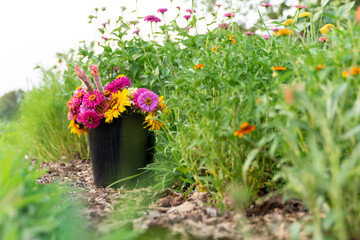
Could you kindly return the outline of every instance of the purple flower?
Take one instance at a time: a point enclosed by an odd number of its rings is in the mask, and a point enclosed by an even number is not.
[[[94,108],[101,103],[102,100],[104,100],[104,96],[97,90],[93,90],[92,92],[87,92],[84,97],[83,99],[83,103],[86,107],[90,108]]]
[[[133,34],[138,34],[140,31],[140,29],[135,29],[137,30],[133,31]]]
[[[187,26],[181,29],[189,31],[191,28],[190,26]]]
[[[114,70],[114,72],[116,72],[120,69],[119,68],[117,65]]]
[[[280,30],[277,28],[273,28],[272,31],[277,32]]]
[[[169,10],[166,8],[160,8],[160,10],[159,8],[157,12],[161,13],[162,14],[163,14],[167,11]]]
[[[191,15],[184,15],[184,18],[188,20],[190,17],[191,19]]]
[[[108,39],[107,37],[102,37],[104,36],[100,37],[105,40],[109,40]]]
[[[196,13],[196,12],[195,8],[194,10],[190,9],[187,9],[186,12],[191,13],[189,14]]]
[[[302,32],[298,32],[296,33],[300,36],[298,37],[301,37],[303,36]]]
[[[272,6],[273,5],[268,2],[261,4],[261,6],[267,8]]]
[[[79,118],[84,125],[88,128],[96,128],[100,123],[100,116],[94,111],[86,111],[82,113],[81,113],[79,117]]]
[[[108,24],[109,24],[109,22],[105,22],[100,25],[105,26]]]
[[[270,37],[270,35],[263,35],[262,37],[266,40],[268,40]]]
[[[236,15],[234,13],[228,12],[230,13],[225,13],[224,16],[230,18],[234,17]]]
[[[138,106],[138,102],[137,101],[140,95],[145,92],[150,90],[146,89],[147,88],[139,88],[141,89],[137,89],[135,93],[133,95],[133,101],[135,106]]]
[[[144,111],[151,112],[157,108],[159,101],[159,97],[153,92],[149,90],[147,90],[140,95],[137,100],[138,106]]]
[[[153,15],[149,15],[145,17],[144,21],[151,22],[161,22],[161,19]]]
[[[120,90],[125,87],[130,87],[131,85],[130,79],[127,78],[123,76],[124,77],[118,78],[117,78],[112,82],[107,85],[105,89],[106,90],[110,91],[111,93],[118,92]]]
[[[227,23],[223,23],[219,25],[219,28],[223,28],[228,29],[229,25]]]
[[[254,35],[256,33],[247,31],[246,34],[247,35]]]

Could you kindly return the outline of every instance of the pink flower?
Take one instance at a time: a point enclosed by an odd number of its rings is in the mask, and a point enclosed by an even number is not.
[[[135,106],[138,106],[138,102],[137,101],[139,96],[143,93],[150,90],[146,89],[147,88],[140,88],[134,93],[133,98],[134,96],[133,101]]]
[[[116,72],[120,69],[119,68],[117,65],[114,69],[114,72]]]
[[[219,28],[223,28],[228,29],[229,25],[227,23],[223,23],[219,25]]]
[[[246,34],[247,35],[254,35],[256,33],[247,31]]]
[[[280,30],[277,28],[273,28],[272,31],[277,32]]]
[[[222,5],[223,4],[216,4],[216,5],[219,9]]]
[[[117,78],[106,86],[105,90],[107,90],[111,92],[112,93],[117,92],[123,88],[126,87],[130,87],[131,85],[131,80],[125,77],[120,77],[122,78]]]
[[[263,37],[266,41],[267,40],[270,38],[270,35],[263,35]]]
[[[109,24],[109,22],[105,22],[100,25],[105,26],[108,24]]]
[[[162,14],[163,14],[167,11],[169,10],[166,8],[160,8],[160,10],[159,8],[157,12],[161,13]]]
[[[108,108],[109,106],[109,102],[107,100],[103,100],[99,105],[95,107],[95,112],[99,114],[98,115],[102,118],[104,114]]]
[[[196,13],[196,12],[195,8],[194,10],[190,9],[187,9],[186,12],[191,13],[189,14]]]
[[[180,6],[175,7],[180,11]]]
[[[84,125],[88,128],[96,128],[100,123],[100,116],[94,111],[86,111],[82,113],[81,113],[79,117],[79,118]]]
[[[267,8],[272,6],[273,5],[268,2],[261,4],[261,6]]]
[[[99,75],[98,70],[98,66],[96,65],[90,65],[89,67],[91,70],[91,74],[94,78],[95,77]]]
[[[308,7],[304,5],[294,5],[296,6],[292,6],[297,8],[300,9],[305,9]]]
[[[184,18],[188,20],[190,17],[191,19],[191,15],[184,15]]]
[[[234,13],[228,12],[230,13],[225,13],[224,16],[230,18],[234,17],[236,15]]]
[[[103,36],[101,38],[105,40],[108,40],[108,38]]]
[[[161,19],[153,15],[149,15],[145,17],[144,21],[151,22],[161,22]]]
[[[133,31],[133,34],[138,34],[140,31],[140,29],[135,29],[137,30]]]
[[[159,97],[153,92],[149,90],[147,90],[140,95],[137,100],[138,106],[144,111],[151,112],[157,108],[159,101]]]
[[[327,41],[327,38],[325,37],[319,37],[318,41],[319,39],[319,42],[323,42]]]
[[[82,102],[84,95],[85,97],[86,92],[81,88],[79,89],[77,89],[74,93],[73,97],[73,101],[71,101],[75,104],[73,105],[80,105]]]
[[[189,31],[191,28],[190,26],[187,26],[181,29]]]
[[[83,103],[86,107],[90,108],[94,108],[98,105],[104,100],[104,96],[97,90],[93,90],[92,92],[87,92],[84,97],[83,99]]]

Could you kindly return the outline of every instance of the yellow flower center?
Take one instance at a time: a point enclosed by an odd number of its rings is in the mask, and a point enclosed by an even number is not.
[[[96,95],[90,95],[89,99],[90,101],[94,101],[96,99]]]
[[[81,92],[78,92],[76,96],[77,98],[81,98],[82,94]]]
[[[146,104],[149,105],[152,103],[152,99],[150,98],[146,98],[145,101]]]
[[[105,96],[109,96],[111,92],[109,90],[105,90],[104,93]]]

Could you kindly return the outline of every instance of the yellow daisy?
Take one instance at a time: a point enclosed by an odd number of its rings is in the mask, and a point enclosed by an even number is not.
[[[302,18],[311,16],[311,12],[303,12],[299,14],[299,18]]]
[[[332,24],[327,24],[325,25],[324,26],[320,28],[320,32],[324,34],[327,33],[328,30],[331,30],[336,27]]]
[[[82,127],[77,123],[73,120],[69,123],[68,129],[71,128],[71,133],[76,134],[78,134],[79,138],[82,134],[87,134],[87,130],[88,131],[86,127]]]
[[[125,90],[119,91],[116,93],[112,93],[112,96],[110,101],[108,110],[104,113],[105,121],[107,123],[111,123],[113,120],[113,118],[117,118],[125,111],[127,106],[131,106],[131,105],[128,99],[128,89],[123,89]]]
[[[145,128],[149,127],[149,130],[160,130],[164,125],[163,123],[156,119],[156,113],[152,112],[148,114],[145,119],[144,124],[148,124],[143,128]]]

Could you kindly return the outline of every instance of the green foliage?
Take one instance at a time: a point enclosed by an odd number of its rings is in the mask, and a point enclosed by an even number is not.
[[[31,147],[29,150],[29,154],[42,160],[49,161],[51,160],[64,161],[76,155],[81,156],[88,156],[87,142],[85,138],[79,138],[70,133],[68,127],[69,123],[67,116],[68,109],[66,104],[76,87],[81,83],[75,79],[70,59],[67,55],[62,55],[63,58],[69,59],[68,68],[65,72],[61,72],[55,69],[49,69],[47,70],[40,68],[43,74],[42,81],[39,86],[26,93],[23,101],[21,105],[21,117],[22,122],[21,127],[24,134],[24,138],[31,140]]]
[[[36,180],[43,174],[43,171],[36,171],[36,166],[31,170],[31,161],[24,162],[25,153],[29,145],[29,141],[24,138],[18,124],[12,124],[7,126],[6,133],[3,133],[0,139],[1,148],[0,151],[0,210],[0,239],[7,240],[11,240],[22,239],[26,240],[35,239],[74,239],[87,238],[87,234],[82,230],[83,222],[79,220],[80,214],[78,207],[74,202],[68,202],[65,197],[65,188],[58,185],[40,185],[36,184]]]

